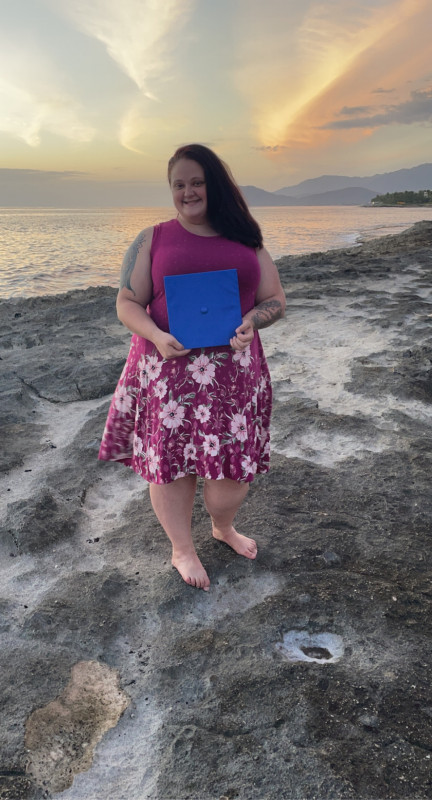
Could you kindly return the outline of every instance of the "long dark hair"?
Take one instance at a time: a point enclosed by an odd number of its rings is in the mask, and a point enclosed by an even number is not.
[[[253,248],[260,248],[264,245],[262,235],[259,225],[251,215],[245,200],[228,167],[212,150],[202,144],[190,144],[178,148],[168,163],[168,180],[170,181],[173,167],[181,159],[189,159],[197,162],[203,168],[206,182],[207,196],[207,217],[214,230],[219,234],[230,240],[239,242]]]

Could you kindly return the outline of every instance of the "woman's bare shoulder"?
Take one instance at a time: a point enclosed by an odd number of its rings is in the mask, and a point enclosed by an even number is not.
[[[127,253],[132,250],[136,250],[137,253],[141,248],[150,249],[155,227],[157,226],[150,226],[140,231],[128,249]]]
[[[143,280],[149,277],[151,264],[150,252],[154,229],[152,226],[142,230],[129,247],[124,257],[121,270],[120,283],[120,290],[126,289],[135,294],[135,290],[132,281],[133,276],[141,285]]]

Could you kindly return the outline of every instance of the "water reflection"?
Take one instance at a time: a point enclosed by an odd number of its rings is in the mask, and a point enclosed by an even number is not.
[[[160,221],[172,218],[175,213],[172,208],[113,208],[109,209],[0,209],[0,297],[30,296],[63,292],[74,289],[103,284],[117,286],[120,267],[125,251],[139,231]],[[360,241],[389,233],[398,233],[422,218],[432,220],[432,209],[413,208],[339,207],[287,207],[253,208],[252,212],[262,227],[265,243],[274,259],[289,253],[298,254],[350,246]]]

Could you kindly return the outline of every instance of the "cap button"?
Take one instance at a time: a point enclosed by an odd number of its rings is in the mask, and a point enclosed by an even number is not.
[[[202,314],[206,314],[208,312],[208,308],[206,306],[202,306],[201,308],[201,312]]]

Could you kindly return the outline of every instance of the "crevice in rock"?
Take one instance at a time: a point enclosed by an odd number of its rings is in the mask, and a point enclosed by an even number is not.
[[[17,376],[20,381],[32,394],[38,398],[50,403],[54,405],[65,405],[71,401],[69,400],[65,401],[59,400],[55,400],[51,398],[45,396],[36,389],[32,384],[28,382],[20,376]]]

